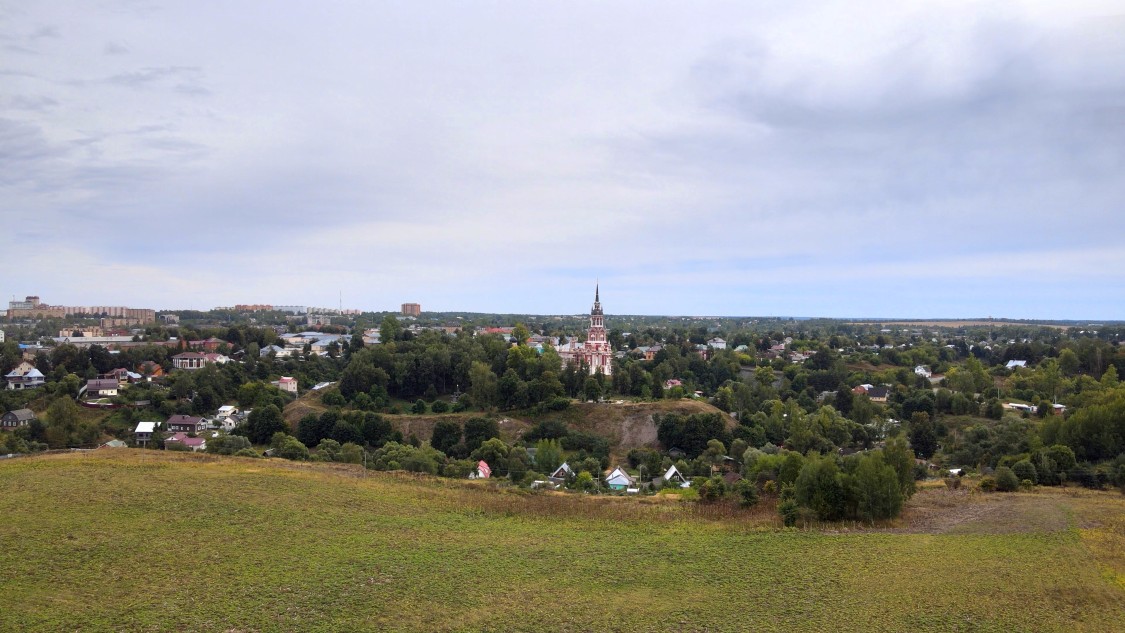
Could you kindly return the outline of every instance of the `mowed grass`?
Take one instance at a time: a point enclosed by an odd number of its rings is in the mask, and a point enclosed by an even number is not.
[[[1063,527],[1019,531],[958,529],[948,534],[893,530],[781,530],[763,526],[762,517],[712,519],[676,504],[508,493],[469,483],[374,473],[363,479],[355,469],[269,461],[123,450],[0,461],[0,556],[0,631],[893,631],[1125,631],[1125,586],[1122,582],[1125,498],[1116,493],[1025,493],[1013,508],[1045,508],[1068,516]]]

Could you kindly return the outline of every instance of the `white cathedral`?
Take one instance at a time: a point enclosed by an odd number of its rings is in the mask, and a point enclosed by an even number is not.
[[[599,370],[608,377],[612,374],[612,365],[613,353],[607,338],[604,322],[604,316],[600,301],[600,286],[596,286],[595,299],[590,315],[590,324],[586,342],[582,343],[572,340],[559,346],[557,351],[564,362],[570,364],[585,363],[590,374],[594,376]]]

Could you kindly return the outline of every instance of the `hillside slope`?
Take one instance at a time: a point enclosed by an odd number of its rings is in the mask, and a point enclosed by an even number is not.
[[[635,499],[552,494],[512,494],[474,483],[359,471],[352,467],[122,449],[0,460],[0,513],[5,522],[0,535],[0,631],[130,630],[135,631],[737,631],[853,630],[876,631],[1108,631],[1125,629],[1123,569],[1125,498],[1111,493],[1019,494],[1030,511],[1062,505],[1077,518],[1067,526],[1016,531],[933,534],[764,530],[759,517],[717,514],[724,520],[701,518],[686,506],[650,505]],[[1102,511],[1088,515],[1088,502]]]

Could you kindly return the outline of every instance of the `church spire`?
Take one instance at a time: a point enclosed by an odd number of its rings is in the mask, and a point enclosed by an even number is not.
[[[596,283],[595,303],[599,303],[600,301],[600,281]]]

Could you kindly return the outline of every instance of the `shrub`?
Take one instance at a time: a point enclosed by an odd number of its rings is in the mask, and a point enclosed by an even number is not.
[[[1023,459],[1013,464],[1011,468],[1013,472],[1020,481],[1027,480],[1033,485],[1038,482],[1038,475],[1035,466],[1027,459]]]
[[[702,501],[709,503],[715,502],[721,499],[726,493],[726,485],[724,481],[721,477],[716,475],[711,477],[704,481],[700,487],[699,492]]]
[[[783,522],[786,527],[791,527],[795,526],[799,515],[799,507],[795,499],[790,498],[782,501],[778,504],[778,512]]]
[[[325,394],[322,398],[323,405],[331,406],[345,406],[346,401],[343,395],[336,391]]]
[[[948,488],[956,490],[961,488],[962,482],[961,478],[957,477],[948,477],[943,481]]]
[[[286,436],[286,439],[282,441],[277,451],[277,455],[286,459],[295,460],[307,460],[309,456],[309,452],[307,447],[297,439],[291,436]]]
[[[1011,468],[1001,466],[996,469],[995,473],[996,489],[1002,492],[1012,492],[1019,489],[1020,481]]]
[[[746,479],[743,479],[736,482],[734,486],[734,490],[739,501],[739,505],[744,508],[753,507],[759,502],[759,497],[757,488],[754,483]]]
[[[433,413],[446,413],[449,409],[448,403],[442,400],[437,400],[432,404],[431,409]]]
[[[427,411],[427,407],[426,402],[422,399],[417,399],[412,407],[412,413],[417,414],[425,414]]]
[[[997,482],[993,477],[989,476],[984,476],[981,480],[979,484],[980,489],[985,492],[992,492],[996,490],[997,486]]]
[[[251,448],[243,448],[234,453],[234,456],[243,457],[259,458],[261,455]]]

